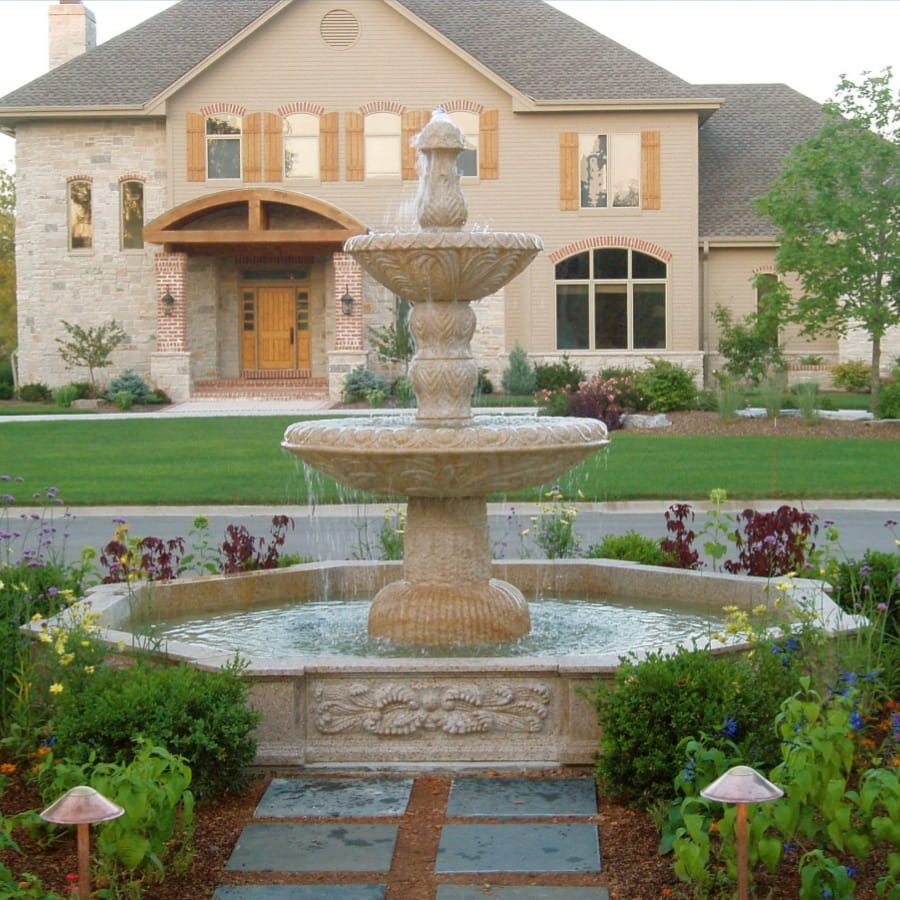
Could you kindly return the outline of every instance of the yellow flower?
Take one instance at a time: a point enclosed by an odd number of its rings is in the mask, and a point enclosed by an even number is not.
[[[761,604],[754,607],[752,611],[754,615],[762,615],[767,611],[767,607]]]
[[[117,644],[117,648],[120,652],[124,650],[125,648],[125,642],[124,640],[120,640]]]
[[[42,621],[43,616],[39,613],[35,613],[31,618],[31,622],[36,623]],[[2,583],[0,583],[0,588],[2,588]]]
[[[62,684],[57,682],[51,685],[49,689],[52,694],[59,694],[63,692],[64,688]]]
[[[84,667],[84,669],[85,673],[89,674],[93,674],[95,670],[95,668],[93,665],[89,665]]]
[[[66,666],[70,664],[75,659],[74,653],[68,653],[62,656],[61,656],[59,661],[61,666]]]
[[[86,640],[84,640],[80,642],[80,646],[84,648],[89,648],[90,646],[90,642]]]
[[[39,637],[39,640],[44,643],[51,643],[52,639],[51,635],[46,631],[41,630]]]

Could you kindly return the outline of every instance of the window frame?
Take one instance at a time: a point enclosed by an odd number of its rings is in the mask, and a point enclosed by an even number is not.
[[[67,182],[67,243],[69,251],[93,251],[94,232],[93,227],[93,187],[91,178],[75,178]],[[78,205],[74,197],[74,190],[81,185],[86,186],[86,203],[80,204],[80,208],[86,211],[86,221],[82,223],[76,223],[75,209]],[[85,242],[76,245],[75,230],[78,224],[85,225],[86,235],[78,240]]]
[[[604,246],[573,253],[556,263],[554,274],[555,314],[555,344],[557,350],[615,353],[629,352],[659,352],[669,348],[669,263],[651,254],[628,247]],[[635,288],[647,287],[662,286],[663,314],[662,346],[635,346]],[[586,322],[577,321],[576,325],[586,327],[586,346],[560,346],[560,303],[562,299],[560,288],[566,286],[572,294],[571,287],[584,286],[587,305]],[[616,291],[616,287],[624,287],[625,303],[625,346],[598,346],[598,321],[597,310],[598,300],[605,295],[612,297],[621,295],[621,291]],[[626,253],[625,274],[607,277],[597,276],[595,272],[596,254],[607,251],[617,251]],[[636,253],[664,267],[664,277],[634,276],[634,257]],[[569,278],[559,277],[559,267],[564,263],[587,255],[587,276]]]
[[[760,326],[760,332],[767,340],[769,349],[776,350],[780,344],[780,334],[776,322],[774,328],[763,331],[762,324],[767,303],[766,296],[777,288],[779,281],[778,274],[770,272],[762,272],[755,275],[754,284],[757,322]]]
[[[119,185],[119,215],[120,237],[120,251],[143,250],[145,246],[143,238],[143,230],[145,219],[144,190],[144,183],[142,179],[136,178],[124,178]],[[139,244],[130,247],[126,242],[126,192],[129,185],[138,185],[140,189],[140,198],[139,207],[140,213],[139,220],[140,224],[138,234]]]
[[[363,174],[365,180],[402,180],[402,118],[400,114],[387,111],[377,111],[365,115],[363,125]],[[371,167],[377,154],[372,152],[374,143],[388,145],[388,141],[392,142],[391,156],[395,156],[396,166],[389,171],[374,171]],[[370,131],[371,127],[388,121],[394,122],[396,127],[384,132]]]
[[[578,188],[579,210],[603,210],[607,211],[640,210],[642,206],[642,132],[605,132],[577,133]],[[616,196],[613,192],[617,174],[622,176],[628,169],[637,187],[633,197],[634,202],[626,204],[615,202]],[[586,203],[585,198],[590,195],[591,185],[590,171],[592,159],[597,163],[596,190],[601,191],[604,198],[603,203]],[[630,164],[618,161],[618,156],[627,161],[627,155],[622,152],[622,143],[626,139],[634,143],[630,153],[634,157]]]
[[[314,113],[304,112],[295,112],[282,116],[283,147],[282,152],[282,171],[285,179],[319,180],[321,169],[321,116]],[[299,144],[305,148],[309,160],[314,164],[307,167],[311,173],[294,174],[288,172],[288,154],[294,152],[290,150],[291,144]],[[299,119],[308,120],[314,124],[314,133],[294,134],[288,133],[289,119]]]
[[[243,171],[243,117],[234,113],[216,113],[204,116],[204,129],[205,151],[206,177],[207,181],[241,181]],[[238,150],[237,155],[237,172],[233,175],[211,175],[211,149],[215,143],[236,142]],[[228,122],[233,120],[237,122],[237,132],[222,133],[209,132],[210,120],[218,120]]]

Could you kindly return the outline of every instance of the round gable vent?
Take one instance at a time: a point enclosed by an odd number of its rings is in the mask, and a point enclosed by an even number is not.
[[[359,34],[359,23],[355,16],[347,10],[341,9],[334,9],[325,14],[320,23],[320,34],[324,42],[333,49],[338,50],[348,49],[357,41]]]

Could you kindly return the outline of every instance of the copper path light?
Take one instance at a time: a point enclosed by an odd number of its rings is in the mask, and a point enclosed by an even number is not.
[[[124,814],[125,810],[105,797],[89,786],[75,786],[39,814],[41,818],[54,824],[77,825],[77,842],[79,877],[79,900],[89,900],[90,892],[90,842],[89,825],[114,819]]]
[[[748,900],[748,865],[747,804],[770,801],[783,796],[783,790],[770,782],[754,769],[747,766],[736,766],[727,771],[710,785],[700,791],[700,796],[713,801],[736,804],[736,832],[737,852],[738,900]]]

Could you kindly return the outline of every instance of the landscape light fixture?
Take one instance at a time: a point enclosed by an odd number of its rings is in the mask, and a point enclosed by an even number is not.
[[[175,303],[175,299],[170,292],[168,288],[161,299],[164,307],[164,314],[168,316],[172,316],[172,311]]]
[[[738,900],[747,900],[748,895],[747,809],[746,804],[770,801],[783,796],[783,790],[770,782],[754,769],[747,766],[737,766],[731,768],[706,788],[700,791],[700,796],[712,801],[736,804],[736,830],[737,852]]]
[[[349,288],[346,288],[344,293],[340,299],[342,315],[347,316],[351,316],[353,313],[354,297],[349,292]]]
[[[90,845],[89,825],[116,819],[126,811],[120,806],[110,801],[90,786],[75,786],[39,814],[43,820],[57,824],[76,825],[79,874],[79,900],[90,900]]]

